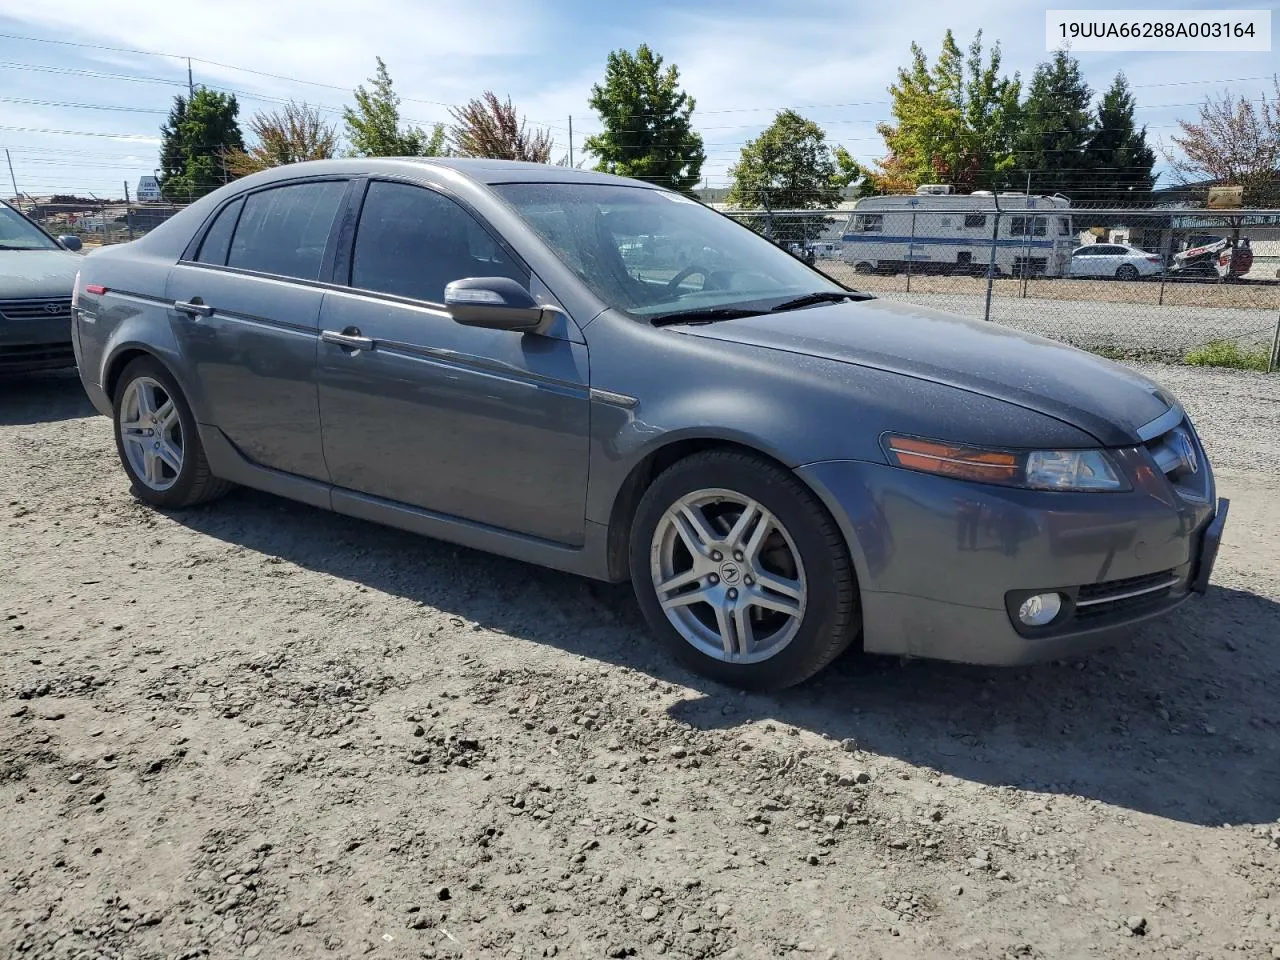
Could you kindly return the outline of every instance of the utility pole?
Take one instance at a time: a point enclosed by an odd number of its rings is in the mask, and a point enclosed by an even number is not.
[[[7,147],[5,151],[10,174],[11,174],[11,181],[13,188],[15,200],[19,197],[19,193],[14,175],[11,158]]]
[[[189,94],[188,103],[194,95],[194,87],[191,60],[189,56],[187,59],[188,73],[188,90]]]
[[[568,119],[569,125],[569,165],[572,169],[574,165],[574,152],[573,125],[572,116],[570,115]]]
[[[134,239],[134,234],[132,216],[132,211],[130,202],[128,182],[124,181],[123,185],[126,208],[126,216],[129,242]],[[105,238],[105,223],[104,225],[104,240]]]

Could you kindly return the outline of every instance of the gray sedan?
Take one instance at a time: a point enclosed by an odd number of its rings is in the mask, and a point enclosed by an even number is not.
[[[73,236],[54,238],[6,202],[0,200],[0,374],[66,368],[75,365],[71,337],[71,301],[76,273],[82,262],[80,240]]]
[[[91,253],[83,264],[73,329],[82,382],[98,410],[111,418],[121,462],[138,498],[162,508],[192,507],[240,483],[338,512],[600,580],[631,582],[654,635],[687,666],[718,681],[755,689],[785,688],[813,676],[853,643],[865,651],[1008,665],[1077,653],[1122,636],[1206,589],[1226,514],[1194,427],[1177,401],[1157,385],[1117,363],[1005,328],[882,300],[842,287],[766,239],[691,199],[650,184],[550,166],[474,160],[351,159],[294,164],[241,179],[204,198],[136,242]]]

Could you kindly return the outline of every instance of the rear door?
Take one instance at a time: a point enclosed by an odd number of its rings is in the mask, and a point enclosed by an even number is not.
[[[167,289],[173,327],[189,364],[194,369],[206,416],[248,459],[260,465],[319,480],[329,479],[323,459],[315,375],[319,312],[325,290],[317,283],[332,262],[334,225],[349,186],[348,179],[318,179],[273,186],[236,199],[219,211],[199,245],[172,269]]]

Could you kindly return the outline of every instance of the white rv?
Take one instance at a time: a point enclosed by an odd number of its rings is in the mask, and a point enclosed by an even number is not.
[[[909,262],[913,273],[961,273],[985,275],[990,265],[993,241],[995,246],[994,272],[998,275],[1067,276],[1076,239],[1072,232],[1068,198],[1031,196],[1021,193],[1001,193],[997,198],[990,190],[956,195],[948,184],[919,186],[915,194],[871,197],[857,201],[843,232],[841,257],[860,273],[905,273]],[[998,234],[994,235],[997,204],[1000,213]]]

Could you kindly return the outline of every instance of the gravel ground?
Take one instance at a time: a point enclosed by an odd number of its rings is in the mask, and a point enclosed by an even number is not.
[[[692,678],[657,657],[625,588],[604,587],[242,491],[206,508],[171,517],[140,506],[128,495],[104,418],[92,416],[73,377],[41,377],[0,387],[0,811],[0,955],[37,958],[600,957],[1258,958],[1280,956],[1280,559],[1275,379],[1166,368],[1155,371],[1198,415],[1234,509],[1211,595],[1127,644],[1083,661],[1006,671],[846,657],[818,681],[782,696],[742,695]]]

